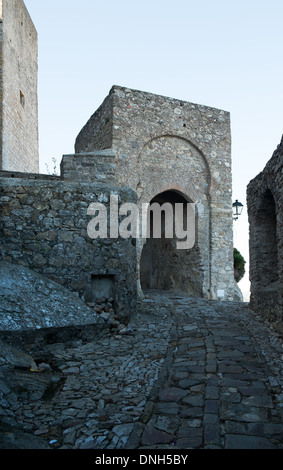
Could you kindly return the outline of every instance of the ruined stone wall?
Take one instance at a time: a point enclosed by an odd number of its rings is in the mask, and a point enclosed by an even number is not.
[[[250,232],[250,270],[251,292],[251,307],[276,324],[283,331],[283,240],[283,139],[271,158],[262,172],[249,183],[247,190],[247,198]]]
[[[135,201],[135,193],[127,188],[118,188],[90,183],[74,182],[66,182],[57,177],[36,178],[32,175],[16,175],[11,179],[9,172],[5,178],[2,173],[0,180],[1,193],[0,198],[0,245],[2,261],[24,266],[37,272],[79,294],[85,301],[92,301],[94,280],[99,276],[112,279],[115,286],[116,310],[120,316],[129,316],[135,305],[136,297],[136,253],[134,244],[121,238],[113,239],[93,239],[88,236],[87,227],[92,217],[86,214],[89,206],[93,202],[103,202],[109,213],[109,198],[111,192],[118,195],[120,203]]]
[[[75,148],[75,153],[94,152],[99,148],[105,148],[105,140],[101,131],[103,122],[112,122],[112,139],[111,149],[115,154],[115,176],[117,184],[130,186],[137,192],[140,204],[150,201],[159,194],[170,189],[183,195],[186,200],[196,204],[198,216],[197,237],[197,248],[199,255],[197,262],[203,278],[202,294],[207,297],[216,298],[219,290],[223,290],[226,299],[234,299],[235,289],[233,262],[233,241],[231,159],[230,115],[225,111],[126,88],[114,86],[110,92],[105,109],[101,108],[89,120],[77,137]],[[137,248],[139,261],[143,248],[144,240]],[[109,117],[109,110],[112,105],[112,121]]]
[[[1,8],[0,55],[0,98],[1,116],[0,169],[12,171],[39,172],[38,128],[38,108],[37,85],[38,64],[37,60],[37,33],[23,0],[0,0]]]

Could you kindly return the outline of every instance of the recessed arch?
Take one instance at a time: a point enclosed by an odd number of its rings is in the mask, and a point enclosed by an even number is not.
[[[254,224],[253,245],[253,261],[255,268],[253,271],[253,278],[252,297],[257,299],[262,308],[265,309],[267,314],[272,306],[278,304],[279,294],[279,277],[278,242],[277,211],[275,199],[271,189],[264,187],[260,193],[256,202],[256,208]]]
[[[207,187],[205,192],[208,194],[210,193],[211,183],[211,173],[209,164],[207,159],[203,151],[190,140],[182,136],[167,133],[165,134],[159,135],[152,138],[145,143],[142,148],[138,155],[137,160],[137,164],[141,163],[145,154],[148,149],[153,151],[153,146],[157,143],[163,141],[167,143],[171,140],[179,141],[184,143],[187,148],[192,148],[196,153],[198,157],[202,162]],[[188,162],[189,167],[191,162]]]
[[[177,249],[177,242],[176,231],[171,238],[166,235],[166,214],[163,210],[161,221],[161,234],[160,238],[154,237],[152,228],[153,220],[150,220],[150,236],[146,239],[141,252],[140,265],[140,282],[141,288],[144,292],[148,290],[162,290],[180,292],[184,292],[192,296],[202,296],[203,280],[203,271],[201,268],[200,253],[198,247],[197,240],[191,249]],[[169,189],[157,194],[150,202],[150,206],[157,202],[162,207],[167,204],[171,205],[175,217],[175,204],[183,204],[183,222],[185,230],[189,230],[193,228],[188,225],[187,205],[193,202],[190,197],[174,189]],[[151,212],[148,216],[153,216]]]
[[[275,199],[274,198],[271,189],[266,189],[262,194],[258,201],[255,221],[257,252],[258,259],[257,260],[257,269],[259,278],[262,286],[269,286],[278,280],[278,261],[277,238],[277,223]]]

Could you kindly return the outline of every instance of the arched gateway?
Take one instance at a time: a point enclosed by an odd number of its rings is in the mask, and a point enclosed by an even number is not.
[[[189,294],[215,299],[220,296],[233,301],[239,294],[234,280],[231,158],[230,117],[229,113],[217,109],[130,89],[114,86],[100,107],[89,120],[77,137],[75,147],[76,154],[72,156],[65,156],[63,160],[63,168],[65,180],[73,169],[74,161],[81,161],[82,178],[104,182],[106,191],[109,185],[133,189],[136,193],[136,201],[140,212],[144,204],[160,201],[170,203],[177,201],[194,202],[196,216],[195,230],[196,242],[193,248],[186,250],[176,250],[173,240],[165,237],[158,239],[141,237],[136,241],[137,277],[138,287],[146,290],[151,288],[164,289],[183,290]]]
[[[164,232],[160,240],[152,236],[138,245],[137,250],[140,284],[141,290],[154,289],[182,291],[194,296],[209,296],[210,274],[210,191],[211,179],[209,167],[205,157],[201,151],[186,138],[168,134],[153,138],[146,143],[138,154],[137,163],[137,172],[139,179],[136,189],[138,193],[140,207],[145,203],[160,205],[182,203],[186,207],[187,203],[194,203],[196,219],[194,229],[195,242],[193,247],[189,249],[177,249],[176,244],[176,233],[173,239],[166,237]]]
[[[174,190],[169,190],[157,195],[151,200],[148,212],[149,222],[149,235],[143,246],[140,263],[140,283],[143,291],[154,289],[160,290],[181,291],[189,295],[201,297],[203,294],[202,290],[203,284],[203,270],[201,264],[198,242],[196,238],[196,220],[197,216],[194,206],[190,200],[180,193]],[[178,242],[182,237],[182,241],[180,247]],[[154,207],[158,211],[154,213]]]

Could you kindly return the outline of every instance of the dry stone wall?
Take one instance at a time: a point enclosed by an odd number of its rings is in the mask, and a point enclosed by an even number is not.
[[[109,213],[110,193],[117,194],[120,204],[135,200],[135,195],[132,190],[125,188],[106,187],[88,183],[76,182],[65,182],[57,178],[31,178],[18,175],[14,178],[0,178],[1,196],[0,195],[1,213],[0,227],[1,231],[0,244],[2,261],[20,265],[31,269],[79,294],[87,302],[93,302],[95,294],[95,281],[100,278],[112,279],[115,295],[115,307],[120,316],[130,316],[136,300],[136,254],[134,244],[121,238],[92,239],[87,232],[87,227],[92,217],[88,215],[88,208],[91,203],[102,202]]]
[[[102,150],[90,153],[84,153],[72,155],[64,155],[61,162],[61,175],[64,180],[69,181],[75,181],[90,182],[95,181],[104,184],[115,184],[116,180],[115,176],[116,166],[115,155],[112,150]]]

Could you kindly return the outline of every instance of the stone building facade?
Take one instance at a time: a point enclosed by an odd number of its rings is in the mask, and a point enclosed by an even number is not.
[[[114,86],[100,107],[89,120],[77,137],[75,144],[75,154],[63,156],[62,169],[65,179],[76,177],[115,183],[119,187],[128,186],[136,192],[140,211],[143,204],[157,201],[174,204],[175,202],[194,203],[196,208],[196,243],[192,249],[184,250],[176,250],[174,240],[164,240],[138,239],[137,244],[137,266],[139,287],[147,289],[153,288],[181,290],[191,295],[202,296],[213,299],[220,298],[231,299],[239,298],[238,290],[235,285],[233,265],[233,241],[231,161],[231,148],[230,115],[225,111],[140,91]],[[100,170],[107,164],[107,175]]]
[[[251,307],[262,314],[266,318],[272,321],[283,332],[283,327],[282,323],[283,317],[283,136],[281,142],[278,146],[273,155],[262,172],[249,183],[247,190],[247,198],[250,232],[250,270],[251,292]]]
[[[37,33],[23,0],[0,0],[0,169],[10,171],[39,172],[38,127],[38,103],[37,88],[38,66],[38,50]]]

